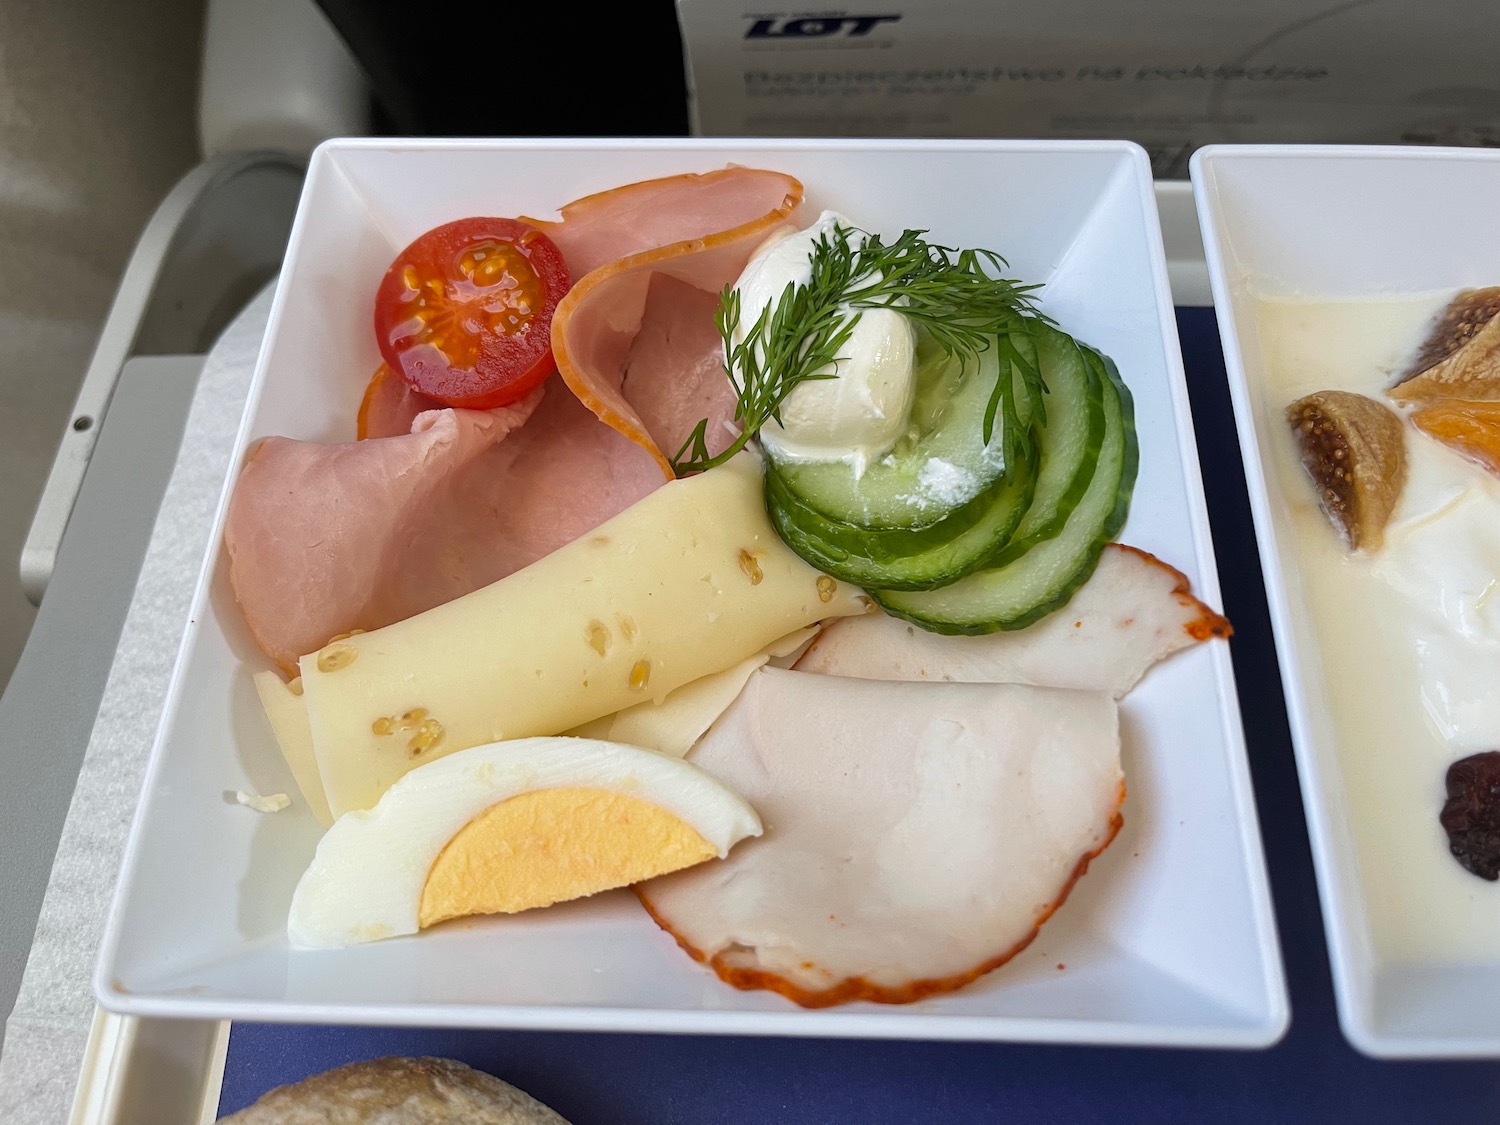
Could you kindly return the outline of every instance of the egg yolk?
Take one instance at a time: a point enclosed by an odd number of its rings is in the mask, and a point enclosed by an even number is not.
[[[423,889],[418,922],[424,928],[449,919],[476,914],[519,912],[627,885],[703,862],[718,853],[696,830],[675,815],[639,798],[593,787],[566,787],[528,792],[503,800],[476,816],[449,841],[432,866]]]

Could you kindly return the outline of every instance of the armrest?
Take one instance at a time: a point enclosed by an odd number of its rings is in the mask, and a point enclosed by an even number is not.
[[[305,170],[303,161],[283,153],[229,153],[194,168],[166,196],[145,228],[128,263],[77,396],[20,556],[20,579],[28,600],[39,605],[46,588],[106,411],[125,361],[135,354],[191,354],[204,352],[225,324],[278,269],[284,253]]]

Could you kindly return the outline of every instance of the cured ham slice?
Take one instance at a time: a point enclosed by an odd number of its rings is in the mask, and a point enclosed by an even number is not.
[[[721,862],[644,883],[635,889],[649,912],[692,955],[738,989],[769,989],[811,1008],[861,999],[897,1004],[961,987],[1022,951],[1121,826],[1124,791],[1116,705],[1109,693],[995,684],[881,683],[763,668],[690,757],[745,797],[760,814],[767,830]]]
[[[416,391],[398,374],[387,365],[381,364],[369,383],[357,415],[357,438],[362,439],[404,435],[408,433],[417,416],[427,411],[445,409],[443,404]]]
[[[1119,543],[1107,546],[1094,573],[1063,609],[1024,629],[978,636],[950,636],[928,632],[881,612],[842,621],[825,630],[796,665],[799,670],[830,675],[886,680],[1016,683],[1106,691],[1121,699],[1154,663],[1199,641],[1231,634],[1229,622],[1193,596],[1186,576],[1149,553]]]
[[[555,376],[544,385],[545,396],[526,425],[509,436],[504,444],[488,450],[467,477],[453,524],[440,532],[450,538],[449,554],[479,556],[486,573],[495,573],[494,581],[540,558],[613,517],[663,483],[648,456],[639,447],[597,420]],[[438,404],[410,390],[397,376],[367,397],[370,437],[383,436],[377,422],[397,433],[407,432],[420,414]],[[463,512],[487,514],[488,518],[476,519]]]
[[[560,246],[577,281],[553,314],[552,345],[559,372],[572,390],[600,419],[649,451],[668,480],[674,475],[668,458],[677,452],[700,419],[709,419],[708,446],[715,453],[732,440],[725,424],[734,417],[735,395],[723,372],[722,344],[713,318],[721,290],[737,279],[755,248],[784,225],[802,202],[802,184],[781,173],[731,166],[716,172],[646,181],[582,199],[564,208],[561,223],[536,223]]]
[[[270,437],[255,450],[237,482],[225,523],[231,586],[257,645],[291,675],[300,656],[319,648],[338,633],[384,627],[490,584],[542,557],[621,511],[662,484],[655,464],[641,449],[595,419],[555,378],[520,404],[485,412],[445,409],[418,414],[406,435],[330,445]]]
[[[376,439],[335,446],[268,438],[248,461],[232,499],[225,532],[232,588],[257,644],[286,671],[338,633],[382,627],[497,581],[616,515],[672,476],[649,432],[668,441],[710,416],[716,450],[728,442],[721,423],[733,416],[734,396],[724,375],[714,315],[719,290],[737,277],[750,253],[801,202],[801,184],[779,173],[731,167],[704,175],[686,175],[628,185],[567,204],[561,222],[538,222],[562,249],[572,276],[583,279],[553,321],[573,324],[557,357],[564,373],[523,403],[486,412],[443,409],[382,366],[359,408],[359,437]],[[568,346],[578,351],[583,366],[563,362]]]
[[[804,190],[798,181],[784,173],[733,165],[706,173],[676,175],[634,182],[583,197],[561,207],[561,221],[526,219],[547,234],[563,253],[575,280],[599,268],[649,251],[666,250],[662,257],[681,257],[693,252],[692,243],[702,240],[706,249],[737,236],[759,237],[754,230],[739,230],[744,226],[772,228],[799,204]]]

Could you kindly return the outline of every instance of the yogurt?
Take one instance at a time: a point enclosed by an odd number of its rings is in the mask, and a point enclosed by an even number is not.
[[[1350,554],[1323,514],[1281,412],[1298,397],[1321,389],[1349,389],[1389,403],[1383,393],[1405,367],[1451,293],[1388,299],[1260,299],[1255,318],[1266,375],[1267,430],[1283,514],[1282,560],[1293,610],[1305,608],[1316,649],[1304,651],[1313,738],[1335,748],[1371,943],[1383,960],[1459,963],[1500,953],[1500,889],[1469,874],[1451,856],[1437,815],[1444,801],[1444,775],[1450,762],[1481,749],[1500,749],[1500,481],[1414,428],[1406,426],[1407,481],[1379,552]]]

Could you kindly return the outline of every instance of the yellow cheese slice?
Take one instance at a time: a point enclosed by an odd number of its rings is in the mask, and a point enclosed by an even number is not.
[[[752,674],[768,660],[767,653],[761,652],[721,672],[695,680],[672,693],[659,705],[650,701],[622,711],[612,717],[607,739],[664,753],[681,758],[686,756],[693,746],[715,721],[735,700]]]
[[[387,788],[410,769],[457,750],[506,739],[557,734],[646,700],[657,700],[689,682],[732,667],[777,639],[816,622],[867,611],[869,604],[862,592],[819,573],[781,543],[764,510],[761,466],[748,452],[698,476],[668,483],[593,532],[487,588],[393,625],[332,643],[300,660],[304,693],[319,770],[333,815],[371,807]]]
[[[802,650],[820,630],[815,625],[780,639],[760,652],[723,671],[699,678],[670,693],[660,702],[647,701],[611,715],[594,720],[566,733],[579,737],[595,738],[632,745],[684,758],[700,738],[737,697],[755,671],[773,659],[784,658]]]
[[[253,681],[274,736],[304,799],[316,818],[325,827],[333,823],[313,747],[311,730],[303,697],[295,693],[276,671],[264,671],[254,675]]]

